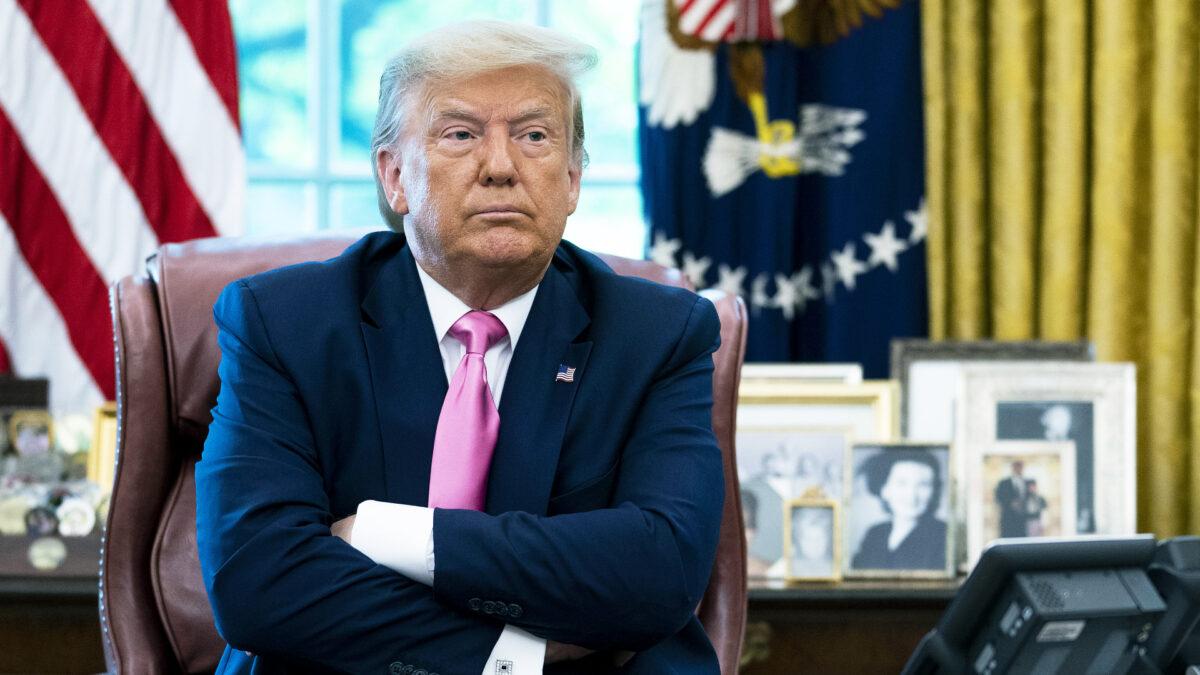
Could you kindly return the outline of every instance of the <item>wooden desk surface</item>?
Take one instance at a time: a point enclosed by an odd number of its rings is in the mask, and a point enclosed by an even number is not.
[[[752,582],[749,590],[749,621],[743,655],[743,674],[748,675],[823,673],[856,674],[898,673],[920,640],[936,623],[961,584],[961,579],[953,580],[849,580],[834,584],[809,583],[794,585],[779,583]]]

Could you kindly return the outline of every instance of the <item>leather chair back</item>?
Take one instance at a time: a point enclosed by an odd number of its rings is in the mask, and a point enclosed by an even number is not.
[[[234,279],[294,263],[335,257],[358,238],[341,233],[279,241],[251,238],[206,239],[162,246],[148,264],[148,276],[124,278],[110,289],[116,346],[118,432],[115,477],[100,559],[100,615],[105,655],[110,671],[123,673],[208,672],[217,667],[224,645],[215,629],[200,572],[195,531],[194,463],[199,459],[219,387],[217,368],[220,356],[211,309],[220,291]],[[736,399],[745,347],[746,311],[741,298],[712,295],[720,316],[722,345],[715,356],[713,425],[724,457],[726,493],[717,560],[698,614],[716,649],[724,675],[736,673],[745,623],[746,598],[745,549],[734,450]],[[602,256],[617,271],[680,287],[687,285],[680,273],[649,262]]]

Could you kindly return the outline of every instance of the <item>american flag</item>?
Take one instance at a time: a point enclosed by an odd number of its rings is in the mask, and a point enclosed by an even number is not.
[[[53,413],[85,413],[114,396],[114,356],[106,287],[119,278],[142,270],[145,257],[162,243],[240,232],[246,166],[239,132],[235,45],[226,2],[213,0],[0,0],[0,372],[49,377]]]
[[[555,378],[556,382],[573,382],[576,369],[575,367],[569,367],[564,364],[559,366],[559,368]]]

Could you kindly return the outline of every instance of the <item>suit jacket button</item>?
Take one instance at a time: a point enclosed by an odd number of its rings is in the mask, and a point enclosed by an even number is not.
[[[486,614],[493,614],[495,611],[495,602],[488,600],[490,601],[484,601],[482,605],[483,612]]]
[[[519,604],[513,603],[509,604],[507,608],[509,616],[514,619],[519,618],[523,615],[523,608]]]
[[[481,607],[482,603],[481,598],[471,598],[468,602],[469,608],[473,611],[479,611]]]

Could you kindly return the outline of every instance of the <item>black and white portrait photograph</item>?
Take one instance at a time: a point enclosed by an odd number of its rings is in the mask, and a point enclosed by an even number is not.
[[[799,499],[789,502],[787,525],[787,571],[786,578],[791,581],[812,580],[835,580],[840,577],[840,560],[837,536],[838,503],[828,500]]]
[[[945,444],[858,444],[851,451],[852,479],[847,501],[845,533],[847,559],[846,576],[948,576],[951,572],[951,516],[949,480],[949,446]]]
[[[1076,519],[1075,530],[1081,534],[1095,532],[1093,472],[1094,464],[1094,413],[1092,401],[1003,401],[997,403],[997,440],[1025,440],[1070,441],[1074,444],[1075,470]]]
[[[755,429],[738,431],[738,467],[748,553],[748,575],[753,578],[783,578],[787,572],[784,556],[784,503],[805,495],[834,500],[841,499],[844,480],[843,469],[850,436],[850,429],[833,428],[829,429]]]

